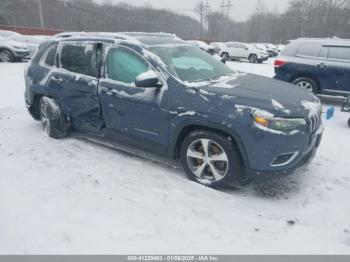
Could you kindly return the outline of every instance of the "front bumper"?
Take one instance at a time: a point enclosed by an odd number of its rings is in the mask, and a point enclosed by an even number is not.
[[[318,130],[313,134],[311,135],[309,145],[306,149],[301,152],[300,151],[299,155],[294,162],[293,160],[290,164],[280,166],[275,169],[266,170],[262,170],[246,169],[245,172],[245,176],[251,180],[265,180],[283,177],[286,176],[291,175],[298,169],[305,165],[309,164],[313,160],[319,146],[322,140],[323,134],[323,126],[320,126]]]
[[[20,59],[28,57],[30,55],[30,51],[14,51],[13,53],[15,57]]]

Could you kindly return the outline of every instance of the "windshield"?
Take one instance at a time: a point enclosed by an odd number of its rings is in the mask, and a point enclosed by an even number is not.
[[[184,82],[195,82],[206,81],[216,79],[222,76],[231,74],[234,72],[231,69],[205,52],[196,47],[184,45],[179,46],[155,46],[150,48],[151,51],[162,59],[170,73],[174,75]]]

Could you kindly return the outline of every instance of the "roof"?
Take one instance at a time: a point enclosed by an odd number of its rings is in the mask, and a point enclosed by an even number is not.
[[[299,38],[297,39],[289,41],[292,42],[305,41],[316,42],[320,43],[324,46],[349,46],[350,48],[350,39],[332,38]]]
[[[65,32],[67,33],[62,33],[56,36],[59,42],[66,41],[75,41],[92,40],[90,41],[97,40],[111,41],[120,40],[124,40],[131,43],[140,45],[141,44],[150,46],[167,44],[178,43],[184,43],[184,40],[178,38],[175,34],[161,33],[156,33],[134,32],[123,32],[119,33],[109,32]]]

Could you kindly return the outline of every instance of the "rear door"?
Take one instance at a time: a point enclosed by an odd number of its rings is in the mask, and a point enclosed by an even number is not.
[[[69,42],[60,44],[57,59],[57,67],[52,70],[48,76],[47,89],[50,96],[56,98],[59,102],[61,107],[64,112],[70,119],[74,127],[80,129],[87,129],[92,131],[98,128],[100,111],[99,100],[97,95],[98,81],[98,62],[101,44],[88,42],[84,42],[72,43]]]
[[[115,135],[116,139],[122,138],[124,141],[152,151],[165,153],[167,149],[170,114],[166,108],[168,104],[167,97],[167,86],[165,80],[163,88],[144,88],[135,86],[136,77],[140,74],[146,72],[151,69],[155,71],[149,63],[141,56],[133,50],[127,47],[121,46],[112,46],[105,49],[105,77],[100,79],[99,88],[99,96],[101,100],[103,115],[108,129]]]
[[[293,65],[293,70],[291,73],[292,75],[305,76],[310,76],[318,79],[321,85],[321,89],[324,89],[324,85],[328,80],[328,76],[329,74],[327,66],[327,50],[323,48],[319,42],[305,42],[300,45],[296,51],[294,64]]]
[[[327,85],[324,89],[328,89],[331,91],[349,92],[350,94],[350,47],[340,46],[328,46],[328,53],[327,70],[328,74],[327,79]]]
[[[240,58],[240,53],[238,47],[239,46],[235,43],[229,43],[227,44],[228,50],[230,57],[239,58]]]

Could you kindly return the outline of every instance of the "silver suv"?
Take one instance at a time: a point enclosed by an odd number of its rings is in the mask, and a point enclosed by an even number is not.
[[[11,62],[20,61],[28,56],[29,56],[30,52],[26,45],[19,42],[4,38],[0,36],[0,62]]]

